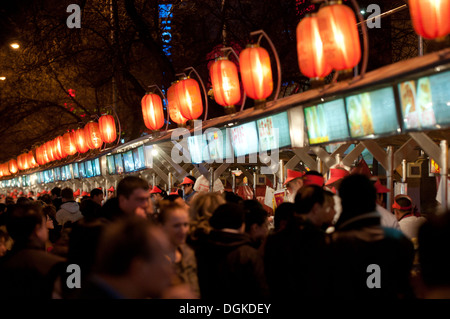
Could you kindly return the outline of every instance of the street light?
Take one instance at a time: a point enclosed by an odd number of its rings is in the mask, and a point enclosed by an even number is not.
[[[0,76],[0,80],[2,81],[6,80],[6,77],[4,76]]]
[[[18,43],[14,42],[15,43],[11,43],[10,46],[14,49],[19,49],[20,45]]]

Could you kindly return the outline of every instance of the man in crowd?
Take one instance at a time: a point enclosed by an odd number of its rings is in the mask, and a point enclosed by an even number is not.
[[[193,188],[195,184],[196,180],[196,178],[190,175],[187,175],[183,180],[181,184],[180,184],[183,190],[183,198],[187,204],[192,198],[196,192],[195,191]]]
[[[129,299],[160,298],[170,285],[172,270],[166,256],[168,252],[168,240],[161,230],[151,225],[146,221],[136,216],[129,215],[106,226],[98,244],[97,257],[93,267],[93,274],[81,289],[79,298],[84,299]],[[118,191],[118,197],[121,189],[119,182]]]
[[[60,226],[64,226],[68,222],[74,223],[83,218],[83,216],[79,208],[79,204],[75,201],[72,189],[68,188],[65,188],[61,191],[62,203],[59,210],[57,211],[56,216],[56,220]]]
[[[413,203],[411,198],[406,195],[400,194],[395,197],[393,206],[395,217],[397,218],[401,231],[410,239],[418,237],[418,233],[419,229],[426,221],[425,217],[415,215],[413,209]]]
[[[102,206],[103,201],[104,199],[104,195],[102,190],[98,188],[95,188],[91,190],[90,195],[90,199],[97,204],[101,206]]]
[[[51,191],[51,198],[52,202],[55,207],[57,211],[59,210],[62,203],[61,192],[61,188],[57,187],[54,187]]]
[[[117,197],[110,199],[103,205],[100,213],[101,217],[104,217],[110,220],[113,220],[128,215],[135,215],[137,210],[142,211],[146,211],[149,205],[149,186],[147,182],[141,178],[134,176],[127,176],[120,181],[117,188]]]
[[[245,200],[243,204],[247,211],[245,215],[245,231],[251,239],[254,247],[258,249],[266,238],[269,231],[269,227],[268,214],[259,202],[255,200]]]
[[[295,200],[295,196],[298,190],[303,186],[303,182],[302,177],[304,174],[301,172],[296,171],[288,169],[287,172],[287,177],[283,185],[286,185],[287,191],[286,197],[285,200],[287,202],[294,202]]]

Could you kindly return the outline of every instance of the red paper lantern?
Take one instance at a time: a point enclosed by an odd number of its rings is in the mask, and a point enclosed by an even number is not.
[[[273,90],[273,83],[270,59],[268,51],[256,44],[246,46],[248,47],[240,53],[240,69],[244,90],[249,97],[256,100],[263,100],[270,96]]]
[[[36,161],[35,157],[33,153],[33,151],[29,151],[29,153],[27,155],[27,161],[30,168],[34,168],[38,166],[37,162]]]
[[[151,130],[159,130],[164,124],[164,115],[163,110],[162,101],[159,95],[151,93],[147,93],[141,100],[141,105],[143,116],[144,122],[146,127]]]
[[[409,8],[413,26],[417,34],[427,39],[435,39],[444,37],[450,33],[450,0],[409,0]]]
[[[297,46],[298,60],[300,71],[306,76],[310,78],[322,78],[331,73],[332,69],[330,65],[326,61],[323,49],[323,44],[320,35],[317,18],[314,14],[306,17],[301,20],[297,27]]]
[[[317,14],[318,23],[326,61],[328,62],[330,66],[336,70],[348,70],[353,68],[359,63],[361,56],[360,42],[354,13],[348,6],[340,4],[333,4],[321,7]]]
[[[99,124],[96,122],[91,121],[85,125],[84,129],[86,141],[89,148],[92,149],[100,148],[102,146],[103,142],[101,138]]]
[[[13,174],[17,173],[18,171],[17,161],[15,159],[11,159],[9,162],[9,171]]]
[[[175,88],[176,92],[176,98],[178,99],[178,103],[182,115],[189,120],[193,120],[199,118],[203,112],[203,105],[201,96],[201,92],[197,81],[193,79],[189,78],[184,78],[178,82]]]
[[[18,156],[16,162],[17,160],[17,164],[18,170],[23,170],[24,168],[23,158],[23,154],[22,154]]]
[[[56,152],[58,160],[62,159],[66,157],[67,157],[67,153],[65,152],[64,145],[63,136],[58,136],[54,141],[54,149]]]
[[[49,141],[45,144],[47,156],[48,161],[46,162],[51,162],[55,160],[57,160],[56,159],[53,146],[53,141]]]
[[[235,64],[226,58],[222,57],[217,59],[211,66],[210,71],[210,75],[213,89],[214,97],[215,101],[220,105],[225,106],[223,107],[233,106],[240,101],[241,98],[240,85],[237,68]]]
[[[84,153],[88,151],[89,150],[89,146],[87,145],[87,141],[84,128],[80,128],[75,131],[75,144],[78,152],[80,153]]]
[[[63,148],[64,152],[68,155],[73,155],[77,153],[77,149],[75,143],[75,133],[73,132],[68,132],[64,134],[62,138],[63,140]]]
[[[99,118],[99,123],[98,121],[100,131],[100,135],[103,142],[107,143],[111,143],[115,141],[117,137],[115,121],[113,116],[111,115],[104,115]]]
[[[183,116],[180,110],[180,106],[178,100],[176,96],[176,86],[177,86],[179,82],[175,82],[168,88],[167,92],[167,96],[169,112],[170,119],[174,122],[178,124],[184,124],[186,123],[188,119]]]

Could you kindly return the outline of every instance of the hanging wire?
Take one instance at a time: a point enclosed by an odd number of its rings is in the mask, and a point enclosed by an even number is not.
[[[191,70],[191,71],[188,76],[193,72],[197,75],[197,79],[198,78],[200,82],[204,92],[205,104],[205,112],[204,121],[206,121],[207,120],[208,110],[209,103],[208,102],[207,92],[205,88],[204,82],[203,81],[196,70],[192,67],[187,67],[189,68],[184,69],[184,71]]]

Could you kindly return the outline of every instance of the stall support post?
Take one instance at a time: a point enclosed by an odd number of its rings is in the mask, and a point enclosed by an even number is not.
[[[322,168],[322,161],[318,156],[317,159],[317,170],[319,173],[323,173]]]
[[[171,172],[169,172],[168,175],[168,190],[169,194],[170,194],[172,187],[172,181],[173,177]]]
[[[446,210],[447,209],[448,197],[448,149],[448,144],[447,140],[443,140],[440,142],[441,154],[441,161],[442,165],[440,171],[442,187],[441,198],[441,202],[442,208]]]
[[[256,188],[257,180],[257,176],[256,172],[253,172],[253,183],[254,197],[256,200]]]
[[[152,175],[152,186],[153,188],[156,184],[156,175],[154,172]]]
[[[279,183],[280,185],[277,184],[277,188],[276,188],[277,190],[280,189],[283,182],[285,180],[284,175],[284,165],[283,160],[280,160],[279,165]]]
[[[232,173],[232,189],[233,193],[236,193],[236,178],[235,174]]]
[[[212,192],[213,192],[214,180],[214,169],[211,167],[209,170],[209,176],[210,180],[209,191]]]
[[[407,175],[407,163],[405,159],[403,159],[402,162],[402,182],[405,183],[406,183]]]
[[[389,194],[388,192],[387,204],[388,210],[392,207],[393,202],[394,188],[393,178],[394,170],[394,147],[392,146],[388,146],[387,149],[387,168],[388,168],[386,172],[387,178],[387,186],[390,190]]]

